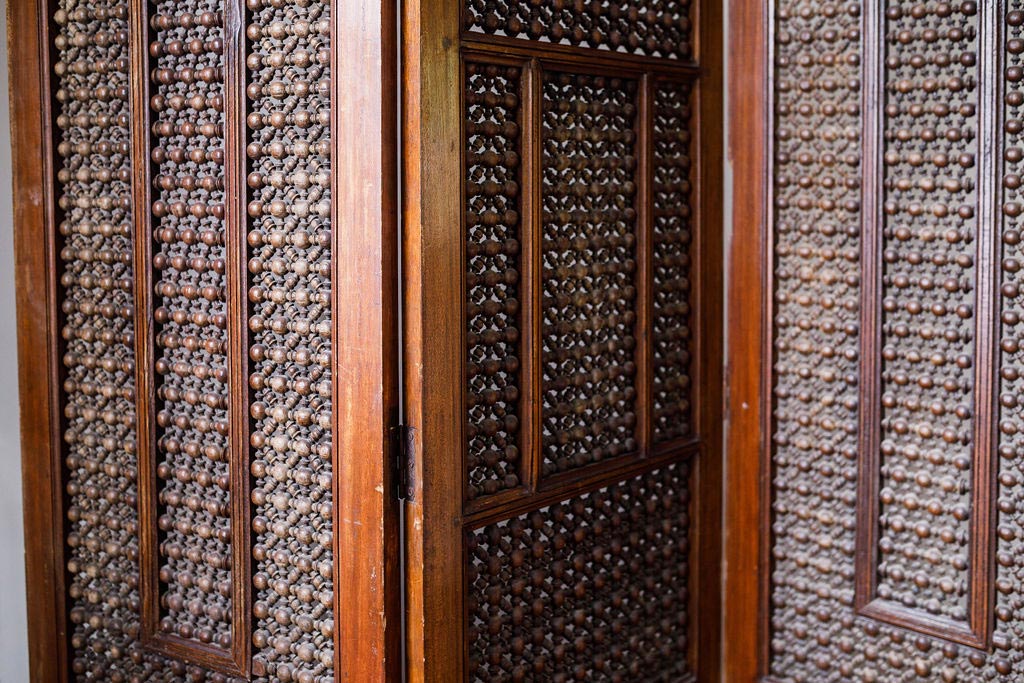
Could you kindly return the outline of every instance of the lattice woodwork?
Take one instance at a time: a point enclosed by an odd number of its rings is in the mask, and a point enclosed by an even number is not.
[[[60,0],[53,14],[55,59],[53,65],[55,96],[57,203],[60,214],[59,225],[63,379],[61,400],[64,418],[66,517],[66,561],[70,620],[71,668],[77,677],[105,678],[138,631],[138,588],[134,377],[131,194],[129,157],[128,4],[112,0],[85,7],[72,0]]]
[[[694,4],[689,0],[657,0],[645,3],[634,0],[601,0],[584,2],[580,0],[466,0],[464,16],[467,31],[547,42],[676,59],[690,58],[693,48],[691,12]]]
[[[520,483],[521,447],[519,428],[521,315],[520,284],[522,239],[521,224],[521,129],[520,104],[522,71],[520,67],[467,62],[465,66],[466,205],[465,216],[466,243],[467,397],[467,456],[470,499],[515,487]]]
[[[155,346],[155,401],[159,545],[160,631],[224,648],[231,646],[231,514],[229,490],[227,331],[224,231],[224,182],[223,5],[217,0],[173,1],[152,3],[150,56],[152,141],[153,327]]]
[[[862,14],[868,3],[846,2],[841,7],[792,1],[778,3],[775,34],[774,362],[773,362],[771,651],[770,674],[777,682],[1016,680],[1024,669],[1019,610],[1024,588],[1021,582],[1021,477],[1018,428],[1020,87],[1024,52],[1024,7],[1012,2],[990,25],[984,14],[999,9],[995,4],[888,2],[883,10],[884,42],[879,74],[885,86],[882,131],[880,593],[917,611],[958,622],[963,618],[971,470],[979,465],[975,436],[982,421],[999,419],[993,634],[989,648],[968,647],[857,615],[854,609],[861,401],[862,183],[872,167],[864,147],[861,103],[866,51],[883,47],[865,43]],[[997,384],[1000,415],[978,415],[970,392],[987,368],[975,365],[977,322],[995,325],[977,300],[986,280],[977,266],[979,244],[1001,237],[1002,266],[997,274],[1000,348]],[[987,60],[1006,60],[994,73],[1002,76],[1004,117],[992,150],[986,148],[981,118],[992,109],[979,90]],[[989,153],[1002,165],[1002,197],[982,196],[981,159]],[[986,202],[1002,206],[1001,220],[994,225],[978,220]],[[1002,23],[1001,46],[993,26]]]
[[[140,622],[137,460],[135,421],[135,376],[133,270],[129,96],[128,3],[95,3],[87,7],[61,0],[54,9],[54,48],[57,202],[60,244],[63,382],[61,399],[65,425],[66,558],[71,676],[77,680],[112,681],[206,681],[224,683],[228,678],[185,663],[165,660],[147,652],[139,644]]]
[[[491,683],[514,681],[675,682],[691,680],[687,670],[690,501],[688,491],[689,467],[680,463],[467,534],[470,680]]]
[[[252,447],[253,559],[254,673],[260,682],[333,681],[334,656],[331,403],[331,258],[329,4],[303,1],[249,0],[247,72],[249,187],[248,216]]]
[[[912,11],[890,12],[884,27],[888,51],[884,70],[883,181],[882,285],[878,298],[881,310],[880,516],[878,597],[963,622],[967,620],[972,455],[975,451],[972,391],[976,384],[974,329],[978,307],[977,257],[978,49],[978,15],[976,11],[932,12]]]
[[[691,312],[693,267],[692,258],[694,237],[691,190],[692,151],[691,126],[691,87],[687,84],[665,82],[654,87],[653,155],[653,292],[652,335],[653,374],[652,401],[654,442],[658,444],[692,435],[692,402],[691,363],[693,339]]]
[[[635,328],[637,303],[636,118],[637,82],[632,80],[546,71],[543,77],[542,112],[542,326],[543,474],[554,474],[636,451],[637,369]]]

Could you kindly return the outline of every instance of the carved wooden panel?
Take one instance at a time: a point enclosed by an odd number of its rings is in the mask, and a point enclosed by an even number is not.
[[[690,500],[688,466],[673,465],[501,522],[467,532],[466,546],[468,554],[469,668],[471,681],[627,681],[676,682],[692,680],[686,657],[688,645]]]
[[[465,8],[465,28],[470,31],[546,42],[679,59],[690,58],[693,49],[692,2],[688,0],[661,0],[651,3],[644,3],[633,0],[601,0],[594,2],[547,0],[524,2],[517,0],[469,0]]]
[[[143,467],[156,466],[152,496],[141,504],[155,508],[157,565],[158,632],[230,650],[232,642],[232,542],[228,394],[224,176],[223,7],[219,2],[199,1],[191,4],[151,2],[149,56],[152,184],[148,227],[152,232],[152,322],[146,327],[153,338],[152,395],[141,397],[154,417],[153,443],[144,445]]]
[[[639,364],[637,350],[638,302],[637,115],[637,81],[629,79],[545,71],[542,88],[542,300],[542,474],[559,473],[637,451],[637,416]]]
[[[331,290],[330,29],[330,7],[323,3],[269,1],[248,3],[247,53],[248,267],[250,393],[252,426],[250,471],[253,477],[253,671],[257,681],[316,681],[333,679],[334,657],[332,477]]]
[[[522,310],[522,211],[521,192],[522,120],[520,106],[523,73],[520,66],[469,62],[465,65],[466,149],[466,283],[468,422],[468,437],[469,499],[516,487],[521,482],[522,444],[520,437]]]
[[[461,535],[452,543],[464,560],[458,568],[465,622],[457,626],[465,641],[466,659],[442,674],[474,681],[686,681],[695,679],[692,523],[694,463],[707,456],[696,417],[698,333],[693,313],[700,299],[699,243],[707,237],[696,211],[696,105],[701,77],[691,58],[691,3],[657,2],[643,8],[625,3],[467,2],[463,8],[460,110],[463,120],[462,190],[462,385],[457,392],[465,411]]]
[[[693,346],[696,336],[693,332],[694,219],[692,189],[693,152],[692,123],[692,87],[687,83],[662,82],[654,87],[652,148],[652,331],[653,337],[652,382],[653,440],[656,445],[692,435],[693,430]]]
[[[1018,112],[1023,5],[1008,3],[847,3],[839,7],[782,1],[775,13],[774,196],[773,387],[770,626],[769,672],[776,681],[1016,680],[1024,658],[1019,639],[1020,475],[1017,443],[1017,216]]]
[[[71,653],[69,667],[76,677],[102,680],[118,669],[126,655],[137,654],[139,619],[135,403],[131,199],[128,63],[128,6],[116,0],[85,7],[69,0],[58,3],[53,11],[55,164],[60,253],[61,345],[62,373],[61,384],[66,502],[65,556]]]
[[[81,5],[60,0],[53,10],[56,219],[59,226],[62,383],[67,585],[70,679],[106,681],[329,681],[335,670],[332,406],[332,307],[330,12],[327,3],[251,2],[245,10],[216,0]]]

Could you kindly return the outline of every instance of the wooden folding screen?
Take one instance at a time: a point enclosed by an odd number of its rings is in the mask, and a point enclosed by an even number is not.
[[[1024,2],[808,2],[782,0],[766,15],[735,2],[738,29],[748,39],[736,47],[737,79],[751,73],[734,111],[736,182],[749,191],[737,196],[731,348],[738,360],[730,381],[734,422],[730,437],[730,519],[727,655],[731,677],[738,681],[1013,681],[1024,676],[1021,605],[1022,472],[1020,216]]]
[[[409,454],[407,517],[409,672],[411,681],[715,681],[718,676],[721,302],[719,9],[709,1],[614,2],[487,0],[412,0],[404,5],[404,241],[406,442]]]
[[[400,670],[397,508],[392,495],[390,431],[397,419],[395,161],[395,6],[387,2],[164,0],[13,0],[10,6],[21,372],[33,681],[270,681],[393,680]]]

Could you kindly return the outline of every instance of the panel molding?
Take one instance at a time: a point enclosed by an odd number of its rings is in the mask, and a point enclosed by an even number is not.
[[[879,596],[879,549],[882,506],[880,495],[882,459],[883,254],[885,226],[885,127],[887,27],[882,5],[866,1],[863,11],[862,192],[860,387],[860,429],[855,607],[862,616],[979,649],[987,649],[991,640],[994,607],[996,428],[995,386],[997,373],[995,351],[997,246],[1000,225],[995,216],[999,193],[996,168],[999,130],[998,70],[999,52],[997,24],[1003,3],[979,3],[978,134],[977,230],[975,252],[974,339],[972,405],[973,426],[967,581],[967,615],[964,621],[933,614]]]

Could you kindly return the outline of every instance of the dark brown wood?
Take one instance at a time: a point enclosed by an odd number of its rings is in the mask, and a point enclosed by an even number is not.
[[[335,670],[340,681],[384,683],[401,679],[401,601],[399,508],[395,493],[392,429],[398,425],[398,243],[397,218],[396,3],[392,0],[345,0],[332,7],[332,106],[333,276],[332,280],[334,417],[332,442],[336,456],[334,530]]]
[[[977,273],[973,407],[975,427],[970,509],[969,586],[967,622],[936,616],[878,597],[881,502],[879,498],[883,409],[883,256],[886,216],[882,205],[886,198],[883,122],[886,116],[884,82],[885,28],[882,8],[873,2],[864,4],[863,56],[862,139],[861,315],[860,442],[857,524],[856,585],[855,604],[860,614],[918,632],[981,649],[988,649],[994,624],[995,488],[998,414],[995,410],[997,362],[996,357],[997,294],[997,237],[988,235],[977,240],[975,252]],[[983,60],[980,139],[990,150],[998,148],[999,116],[996,104],[997,76],[993,59]],[[985,236],[987,227],[998,225],[994,212],[999,203],[998,169],[993,153],[983,153],[977,191],[980,232]],[[996,8],[988,6],[981,8],[986,29],[981,32],[982,54],[996,53]]]
[[[69,680],[63,549],[64,527],[61,482],[60,412],[57,401],[59,361],[56,351],[59,329],[55,315],[56,273],[53,249],[54,221],[53,214],[50,104],[46,10],[43,0],[14,0],[7,4],[7,33],[13,177],[15,270],[17,317],[22,488],[23,492],[29,673],[33,683]]]
[[[691,589],[697,601],[691,610],[694,650],[691,655],[691,665],[698,681],[717,681],[722,677],[723,575],[722,568],[724,487],[723,412],[725,344],[724,331],[724,272],[725,254],[721,228],[724,224],[724,142],[723,107],[724,88],[723,33],[723,2],[701,2],[696,5],[696,49],[701,71],[696,87],[696,118],[691,123],[697,166],[694,195],[696,208],[696,261],[697,283],[695,312],[691,320],[697,347],[691,373],[693,378],[692,401],[695,407],[695,425],[702,442],[701,452],[696,459],[691,489],[694,496],[694,528]]]
[[[771,354],[770,341],[770,188],[770,33],[772,3],[729,0],[729,161],[734,179],[728,275],[726,390],[726,453],[723,616],[724,626],[723,677],[731,683],[753,683],[766,673],[768,651],[769,509],[768,430],[771,403],[768,392]]]
[[[415,435],[406,528],[409,538],[407,565],[408,667],[412,680],[461,680],[472,674],[471,629],[470,592],[483,589],[469,585],[478,556],[468,546],[474,534],[579,496],[596,495],[623,482],[649,481],[655,472],[685,468],[690,493],[689,618],[689,665],[699,680],[716,680],[720,667],[721,443],[722,274],[721,213],[721,9],[709,4],[693,17],[700,27],[699,59],[674,59],[459,31],[463,2],[407,3],[403,21],[404,66],[403,159],[404,212],[405,372],[406,418]],[[632,113],[635,194],[628,199],[636,210],[636,356],[636,444],[630,452],[557,471],[545,470],[544,405],[546,388],[544,351],[546,280],[544,231],[552,209],[544,206],[544,181],[545,140],[560,124],[546,119],[574,106],[545,94],[545,79],[561,73],[571,78],[623,78],[637,113]],[[519,233],[521,328],[519,351],[519,485],[463,502],[459,492],[467,489],[465,334],[466,301],[465,125],[462,96],[468,63],[519,66],[521,77],[517,115],[522,134],[515,149],[522,150]],[[654,243],[654,88],[668,83],[684,84],[692,111],[686,115],[693,140],[690,182],[694,213],[692,310],[691,403],[696,404],[688,435],[655,442],[653,393]]]

